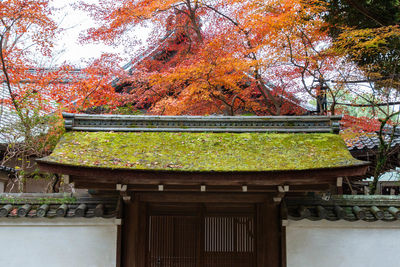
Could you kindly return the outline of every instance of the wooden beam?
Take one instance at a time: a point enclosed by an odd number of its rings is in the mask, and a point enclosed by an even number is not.
[[[253,203],[272,202],[272,194],[264,194],[256,193],[258,194],[238,193],[199,193],[184,193],[186,192],[178,193],[170,193],[164,192],[162,193],[137,193],[140,201],[146,202],[150,202],[179,203],[183,202],[190,203]]]
[[[277,191],[277,186],[244,185],[240,186],[224,185],[207,185],[207,192],[246,192],[253,193],[262,192],[269,193]],[[115,191],[115,184],[111,183],[101,183],[86,180],[86,177],[79,177],[74,180],[75,188],[102,190]],[[328,181],[324,183],[300,185],[290,185],[290,192],[326,192],[330,190],[330,184],[334,183],[334,181]],[[200,192],[200,184],[190,185],[162,184],[163,192]],[[127,191],[136,192],[155,192],[160,191],[160,185],[138,184],[129,184],[127,187]]]

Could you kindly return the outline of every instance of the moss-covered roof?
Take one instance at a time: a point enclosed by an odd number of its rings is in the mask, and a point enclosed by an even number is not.
[[[132,132],[128,133],[116,132],[68,132],[63,137],[51,155],[42,160],[47,162],[67,165],[119,169],[148,170],[189,171],[217,171],[221,172],[240,171],[275,171],[343,167],[364,164],[364,162],[354,159],[348,151],[345,144],[338,134],[282,134],[260,133],[184,133],[162,132]]]

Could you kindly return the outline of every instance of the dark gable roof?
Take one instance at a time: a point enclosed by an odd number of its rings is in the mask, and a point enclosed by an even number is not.
[[[333,196],[328,200],[324,200],[319,197],[288,197],[285,201],[287,212],[287,218],[291,220],[298,220],[307,219],[312,221],[316,221],[324,219],[331,221],[343,220],[350,221],[356,221],[360,220],[370,222],[381,220],[384,221],[393,221],[400,220],[400,196],[358,195],[344,195],[342,196]]]
[[[19,194],[13,193],[4,193],[0,195],[0,218],[18,218],[22,217],[33,218],[53,218],[57,217],[74,218],[78,218],[82,217],[87,218],[93,218],[97,217],[104,218],[115,218],[119,217],[119,211],[121,204],[119,198],[115,195],[98,197],[87,194],[64,194],[60,193],[52,194],[47,194],[35,193],[31,194],[23,193]]]

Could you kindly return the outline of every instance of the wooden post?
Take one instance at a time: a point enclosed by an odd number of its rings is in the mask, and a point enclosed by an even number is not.
[[[258,224],[257,261],[257,266],[281,267],[282,255],[281,251],[282,247],[281,225],[280,212],[280,206],[272,201],[265,202],[259,205],[258,210]]]
[[[117,226],[117,241],[116,258],[116,267],[121,267],[122,265],[122,257],[121,253],[122,245],[122,225],[120,224],[118,225]]]
[[[135,248],[137,244],[138,224],[137,222],[139,213],[138,210],[138,201],[134,200],[133,202],[125,203],[123,205],[123,216],[124,222],[122,226],[121,243],[121,252],[122,266],[127,266],[138,267],[135,261],[137,254]]]
[[[146,266],[146,250],[147,246],[143,244],[147,244],[147,235],[148,231],[147,226],[148,220],[147,207],[146,203],[140,202],[138,202],[139,207],[138,212],[139,210],[138,221],[139,225],[138,226],[138,238],[137,249],[138,261],[137,266]]]
[[[124,203],[123,207],[124,221],[121,231],[121,250],[122,266],[137,267],[141,267],[146,266],[145,262],[146,250],[146,232],[147,212],[145,203],[139,201],[140,196],[137,194],[135,194],[132,201],[128,203]]]

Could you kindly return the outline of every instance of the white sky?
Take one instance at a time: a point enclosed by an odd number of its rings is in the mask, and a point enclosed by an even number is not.
[[[79,34],[85,30],[95,25],[95,22],[83,11],[72,8],[72,4],[79,2],[79,0],[52,0],[53,6],[60,9],[54,14],[54,20],[59,23],[61,28],[65,29],[56,40],[56,46],[54,50],[54,63],[59,64],[65,62],[75,65],[77,67],[84,67],[86,60],[99,57],[103,52],[112,53],[116,53],[127,62],[132,57],[135,50],[131,48],[125,50],[123,46],[117,47],[112,47],[101,44],[80,44],[78,41]],[[134,34],[142,38],[146,37],[149,31],[142,28],[133,33]],[[84,0],[88,3],[96,3],[98,0]]]

